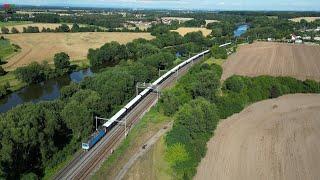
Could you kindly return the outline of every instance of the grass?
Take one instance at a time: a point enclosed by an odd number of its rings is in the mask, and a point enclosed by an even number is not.
[[[4,22],[0,21],[0,27],[6,26],[10,26],[21,25],[34,23],[31,21],[12,21]]]
[[[151,147],[149,151],[145,153],[142,157],[137,160],[129,170],[127,174],[124,177],[124,179],[130,179],[130,177],[135,177],[135,179],[157,179],[166,180],[173,179],[173,172],[168,163],[165,159],[166,146],[165,141],[165,137],[163,136]]]
[[[216,59],[213,57],[211,57],[204,62],[210,65],[211,64],[216,64],[222,66],[222,64],[227,60],[225,59]]]
[[[6,58],[10,56],[15,53],[15,47],[11,45],[10,41],[8,40],[0,40],[0,58],[3,57],[1,58]]]
[[[10,85],[10,91],[16,91],[26,86],[26,83],[22,83],[24,82],[18,80],[15,76],[13,72],[8,72],[6,75],[2,76],[0,76],[0,86],[5,85],[8,81]]]
[[[146,141],[162,128],[163,124],[165,124],[171,121],[170,118],[162,114],[157,111],[157,106],[151,109],[136,125],[130,132],[125,140],[121,142],[120,146],[116,149],[114,153],[106,160],[98,171],[94,175],[91,179],[106,179],[107,176],[111,179],[116,176],[119,170],[130,158],[134,154],[136,149],[137,151],[143,144]]]
[[[89,60],[87,59],[81,59],[77,60],[73,60],[69,61],[71,62],[71,65],[76,65],[78,69],[82,69],[89,68],[90,66]]]

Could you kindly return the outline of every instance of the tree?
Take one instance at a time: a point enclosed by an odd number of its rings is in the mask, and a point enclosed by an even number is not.
[[[69,55],[64,52],[60,52],[62,53],[58,53],[54,55],[54,64],[56,69],[69,69],[70,67],[70,59]]]
[[[75,94],[78,90],[79,91],[80,88],[78,84],[72,82],[70,85],[62,87],[60,91],[60,98],[65,99],[72,97],[74,93]]]
[[[15,34],[20,33],[18,29],[14,27],[13,28],[12,26],[11,33]]]
[[[233,76],[229,78],[225,81],[224,86],[225,84],[225,89],[235,92],[240,93],[245,86],[244,82],[240,76]]]
[[[6,71],[3,68],[2,66],[0,66],[0,76],[2,76],[6,74]],[[0,59],[1,60],[1,59]],[[0,62],[1,62],[1,61]]]
[[[19,67],[15,70],[15,74],[18,79],[29,84],[34,83],[40,82],[46,79],[44,72],[44,67],[37,62],[33,62],[27,66],[23,67]]]
[[[226,49],[222,47],[220,47],[217,45],[216,45],[212,47],[211,50],[211,54],[214,58],[219,59],[227,59],[227,55],[228,57]]]
[[[70,30],[69,26],[67,24],[63,24],[57,28],[57,32],[69,32]]]
[[[9,33],[9,29],[5,27],[1,27],[1,30],[2,34],[8,34]]]
[[[76,23],[74,23],[71,29],[71,32],[79,32],[80,30],[80,28],[78,24]]]

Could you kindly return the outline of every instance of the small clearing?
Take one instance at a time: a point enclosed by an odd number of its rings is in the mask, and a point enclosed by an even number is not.
[[[172,31],[177,32],[182,36],[186,35],[188,33],[192,32],[196,32],[201,31],[204,36],[207,36],[211,34],[212,30],[210,30],[205,28],[201,28],[185,27],[181,27],[176,30],[172,30]]]

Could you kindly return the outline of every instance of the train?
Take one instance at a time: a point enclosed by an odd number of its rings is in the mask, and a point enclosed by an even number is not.
[[[145,90],[140,93],[127,104],[120,110],[109,120],[104,124],[103,123],[103,128],[99,130],[90,137],[86,142],[82,143],[82,149],[86,150],[87,151],[89,150],[106,135],[106,133],[112,129],[118,122],[120,120],[124,117],[141,101],[149,94],[153,91],[153,87],[155,87],[159,85],[173,74],[178,72],[178,70],[179,70],[188,64],[192,62],[198,58],[201,57],[210,52],[211,51],[207,50],[194,56],[176,66],[166,73],[159,78],[150,85],[152,86],[145,89]]]

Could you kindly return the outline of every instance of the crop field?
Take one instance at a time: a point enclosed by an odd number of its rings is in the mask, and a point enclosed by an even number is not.
[[[77,60],[86,59],[87,54],[89,48],[96,48],[100,47],[107,42],[116,41],[122,44],[126,43],[139,38],[151,39],[154,37],[147,33],[130,33],[108,32],[90,32],[88,33],[53,33],[17,34],[13,34],[5,35],[6,38],[10,39],[12,43],[18,44],[22,48],[21,52],[9,59],[8,62],[4,67],[9,70],[12,70],[18,67],[26,65],[34,61],[41,62],[45,60],[52,61],[54,54],[60,52],[64,52],[68,53],[72,60]]]
[[[241,112],[221,121],[216,129],[214,137],[207,144],[208,149],[207,154],[198,167],[196,180],[205,179],[245,179],[249,180],[264,179],[286,179],[290,180],[303,179],[318,179],[320,176],[319,165],[320,167],[320,145],[319,141],[320,135],[320,95],[316,94],[295,94],[293,95],[287,95],[276,99],[272,99],[256,103],[250,106]]]
[[[295,18],[289,19],[294,22],[299,22],[303,19],[304,19],[308,22],[312,22],[316,20],[320,19],[320,17],[297,17],[299,18]]]
[[[47,28],[54,29],[62,25],[58,23],[35,23],[29,22],[31,23],[25,22],[27,23],[17,24],[11,24],[5,25],[11,32],[11,28],[13,27],[17,28],[19,32],[23,32],[23,27],[33,26],[34,27],[38,27],[40,31],[44,28]],[[67,25],[71,28],[73,26],[70,24]]]
[[[197,28],[185,27],[181,27],[176,30],[171,30],[177,32],[181,35],[183,36],[187,34],[187,33],[201,31],[205,37],[206,36],[207,36],[211,34],[212,30],[211,30],[204,28]]]
[[[240,46],[236,53],[230,56],[223,65],[223,71],[222,80],[226,79],[234,74],[254,77],[255,76],[263,75],[280,76],[290,76],[301,80],[310,79],[320,81],[320,46],[303,45],[299,45],[278,43],[258,42],[253,44]]]

